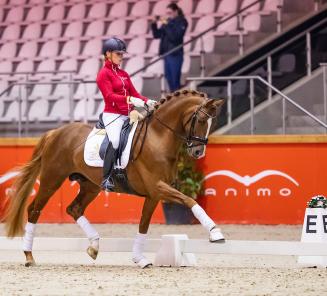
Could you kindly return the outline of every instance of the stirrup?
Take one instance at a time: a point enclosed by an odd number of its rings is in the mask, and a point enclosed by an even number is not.
[[[104,179],[101,184],[101,188],[106,191],[109,192],[113,192],[115,187],[114,183],[112,179],[112,177],[107,177],[109,178]]]

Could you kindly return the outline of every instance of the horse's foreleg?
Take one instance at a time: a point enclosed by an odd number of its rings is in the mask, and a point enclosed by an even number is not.
[[[100,237],[98,233],[88,220],[84,215],[84,212],[87,206],[93,201],[100,191],[100,188],[96,185],[87,180],[82,180],[84,181],[79,180],[80,190],[78,194],[71,204],[67,207],[66,211],[69,215],[73,217],[73,218],[85,233],[90,242],[90,246],[88,247],[87,252],[90,257],[95,260],[97,258],[99,247],[99,239]]]
[[[160,199],[165,200],[172,202],[183,204],[192,210],[194,216],[198,219],[201,224],[209,233],[209,240],[212,242],[224,242],[225,240],[223,235],[220,230],[215,223],[206,213],[202,207],[193,199],[187,196],[163,182],[159,180],[157,187]]]
[[[144,249],[145,245],[149,226],[152,215],[158,203],[158,200],[154,200],[150,198],[146,198],[144,202],[143,208],[142,211],[142,215],[139,226],[139,231],[136,236],[135,239],[133,247],[132,256],[132,260],[141,267],[144,268],[149,266],[152,265],[151,263],[143,254]]]

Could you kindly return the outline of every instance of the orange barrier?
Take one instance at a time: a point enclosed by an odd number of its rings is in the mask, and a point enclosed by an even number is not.
[[[199,199],[200,203],[214,220],[220,223],[269,224],[302,224],[306,202],[313,196],[319,194],[327,195],[326,177],[327,165],[327,136],[222,136],[210,138],[206,157],[198,163],[206,175],[205,186],[205,195]],[[101,193],[85,212],[92,222],[101,223],[138,223],[144,199],[126,194],[109,194]],[[0,216],[5,206],[6,198],[12,179],[3,178],[16,166],[25,163],[30,157],[37,139],[0,139],[0,153],[1,157],[0,172],[1,179],[0,190]],[[67,205],[72,201],[78,190],[78,183],[66,181],[56,194],[52,197],[41,215],[40,222],[73,222],[65,212]],[[165,223],[161,205],[153,216],[152,223]],[[37,190],[37,182],[34,189]]]

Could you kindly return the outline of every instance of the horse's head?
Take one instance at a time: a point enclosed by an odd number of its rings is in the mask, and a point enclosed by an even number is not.
[[[222,105],[224,104],[225,100],[221,99],[205,99],[202,104],[190,107],[184,114],[184,118],[183,123],[184,128],[187,139],[186,141],[188,154],[192,157],[199,159],[205,155],[205,148],[208,141],[208,137],[213,118],[215,118],[219,113]]]

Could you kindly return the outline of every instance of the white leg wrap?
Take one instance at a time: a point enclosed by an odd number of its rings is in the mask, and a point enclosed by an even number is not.
[[[37,225],[29,222],[27,222],[25,226],[25,233],[23,239],[23,251],[32,251],[34,235],[35,230],[36,226]]]
[[[143,252],[147,236],[147,234],[136,233],[138,234],[136,235],[133,247],[133,251],[132,252],[133,258],[132,258],[135,263],[137,263],[146,257],[143,256]]]
[[[194,215],[199,221],[206,230],[207,228],[207,230],[209,233],[211,229],[215,227],[216,224],[215,223],[206,213],[202,207],[197,204],[191,208],[191,209]]]
[[[89,222],[86,218],[85,216],[82,216],[78,218],[76,222],[81,228],[84,232],[89,240],[92,242],[95,240],[99,240],[99,238],[100,238],[98,233],[94,228]]]

